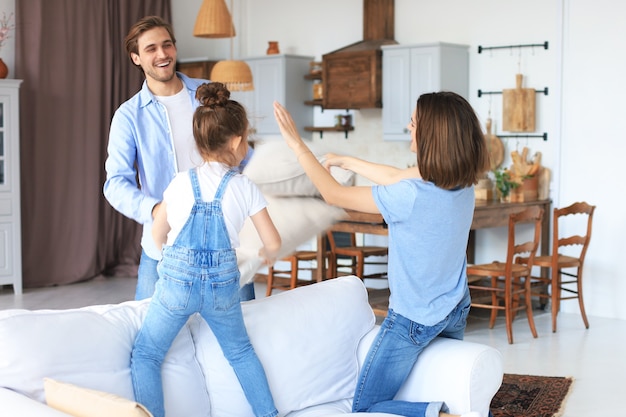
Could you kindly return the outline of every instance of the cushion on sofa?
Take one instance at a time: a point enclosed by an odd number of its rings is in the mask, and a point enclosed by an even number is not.
[[[128,302],[116,305],[107,305],[65,310],[41,310],[37,311],[13,310],[6,313],[0,311],[0,386],[14,390],[44,403],[44,378],[48,377],[87,388],[111,393],[130,400],[134,399],[130,373],[130,355],[136,334],[145,314],[149,300]],[[168,416],[177,417],[206,416],[209,400],[201,370],[195,358],[194,347],[188,327],[184,327],[175,340],[163,364],[163,373],[165,405]]]
[[[276,196],[312,196],[319,197],[320,193],[306,175],[293,152],[283,140],[261,143],[256,146],[253,155],[243,171],[252,181],[256,183],[265,195]],[[355,177],[353,172],[336,167],[331,167],[330,174],[342,185],[353,185]],[[307,144],[314,155],[323,163],[324,155],[329,152],[325,147],[312,143]]]
[[[268,211],[282,239],[282,245],[279,258],[293,252],[299,246],[313,238],[346,215],[344,210],[327,204],[319,198],[311,197],[278,197],[266,196],[268,203]],[[259,235],[248,217],[240,233],[240,246],[237,250],[238,263],[241,275],[240,284],[243,285],[252,281],[255,274],[262,265],[262,260],[257,256],[262,245]]]
[[[152,417],[152,415],[145,407],[138,403],[116,395],[100,391],[88,389],[57,381],[49,378],[44,378],[44,387],[47,404],[53,408],[76,417]]]
[[[357,347],[361,338],[374,326],[375,317],[368,303],[367,291],[360,279],[352,276],[338,278],[299,288],[242,304],[247,328],[252,343],[265,369],[276,405],[281,415],[310,406],[353,397],[358,374]],[[212,416],[227,417],[241,417],[252,416],[252,412],[233,370],[226,360],[208,325],[201,319],[195,319],[190,326],[199,361],[203,369],[210,397]]]

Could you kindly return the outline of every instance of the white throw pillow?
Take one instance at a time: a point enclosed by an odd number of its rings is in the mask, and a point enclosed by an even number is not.
[[[299,246],[317,236],[346,215],[344,210],[327,204],[319,198],[311,197],[275,197],[267,196],[268,206],[268,211],[282,239],[281,257],[293,252]],[[237,250],[238,263],[241,275],[240,282],[242,286],[252,281],[255,274],[262,265],[262,261],[258,255],[262,243],[250,219],[247,219],[240,233],[240,246]]]
[[[0,312],[0,386],[8,388],[41,402],[45,401],[43,381],[46,377],[64,381],[82,387],[106,392],[134,400],[130,371],[130,356],[136,335],[145,315],[150,300],[142,300],[113,305],[94,306],[77,309]],[[166,413],[170,416],[206,417],[206,411],[209,407],[209,398],[203,383],[204,379],[196,358],[189,328],[185,325],[174,341],[165,359],[162,369]]]
[[[320,193],[306,175],[293,152],[284,141],[272,141],[257,145],[250,160],[242,172],[255,182],[266,196],[310,196],[319,197]],[[330,173],[341,185],[353,185],[355,176],[353,172],[336,167],[332,167]],[[329,152],[321,146],[309,143],[309,147],[315,156],[323,163],[325,154]]]
[[[255,350],[264,367],[277,409],[281,415],[315,405],[352,398],[358,376],[357,348],[361,338],[371,330],[375,323],[375,317],[369,305],[367,291],[361,280],[353,275],[329,280],[241,304],[247,329]],[[252,417],[252,411],[232,368],[226,360],[218,343],[208,325],[200,317],[189,323],[198,358],[203,369],[210,397],[212,416],[227,417]]]

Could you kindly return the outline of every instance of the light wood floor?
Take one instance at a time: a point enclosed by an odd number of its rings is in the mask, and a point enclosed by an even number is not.
[[[626,321],[589,316],[590,326],[587,330],[578,314],[560,314],[557,333],[552,333],[550,313],[538,310],[534,314],[539,337],[535,340],[531,336],[526,318],[522,314],[514,323],[514,344],[508,345],[503,317],[499,318],[494,329],[489,330],[486,316],[471,312],[465,338],[470,341],[487,344],[499,349],[503,355],[505,372],[510,373],[574,377],[573,389],[567,401],[563,417],[626,416],[626,409],[620,399],[624,394],[623,383],[626,372],[626,358],[624,354],[626,343]],[[15,296],[10,286],[0,287],[0,310],[14,308],[37,309],[61,309],[82,307],[88,305],[117,303],[132,299],[134,295],[136,278],[98,278],[88,282],[50,288],[26,289],[22,296]],[[265,296],[265,284],[259,281],[255,286],[257,297]]]

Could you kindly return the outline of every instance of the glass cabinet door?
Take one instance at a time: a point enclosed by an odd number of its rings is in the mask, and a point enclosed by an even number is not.
[[[4,138],[5,136],[4,107],[4,103],[0,101],[0,187],[5,185],[5,142]]]

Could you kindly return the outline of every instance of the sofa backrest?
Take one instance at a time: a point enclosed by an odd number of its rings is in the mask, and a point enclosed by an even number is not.
[[[147,301],[129,302],[116,305],[106,305],[66,310],[8,310],[0,312],[0,386],[16,391],[44,403],[44,378],[48,377],[82,387],[108,392],[130,399],[134,399],[130,373],[130,355],[136,334],[145,314],[148,305]],[[173,417],[207,417],[210,407],[203,376],[195,357],[194,347],[188,327],[184,327],[176,338],[163,364],[163,377],[166,414]]]
[[[265,368],[276,405],[282,415],[310,406],[353,397],[359,369],[357,350],[361,338],[374,327],[375,317],[368,303],[367,292],[361,280],[355,277],[342,277],[243,303],[244,317],[253,346]],[[0,386],[45,403],[43,381],[46,377],[83,387],[111,393],[134,400],[130,372],[130,355],[136,334],[145,315],[149,300],[65,310],[0,310]],[[192,317],[176,338],[162,368],[166,413],[170,417],[243,417],[253,415],[234,374],[210,329],[198,315]]]
[[[264,367],[276,405],[281,415],[310,406],[353,397],[359,370],[357,351],[361,338],[374,327],[375,317],[368,302],[367,290],[359,278],[350,276],[338,278],[276,294],[270,297],[243,303],[244,318],[252,344]],[[196,354],[204,374],[210,397],[212,416],[227,417],[244,417],[253,415],[234,373],[224,357],[210,329],[200,317],[189,323],[196,350]]]

